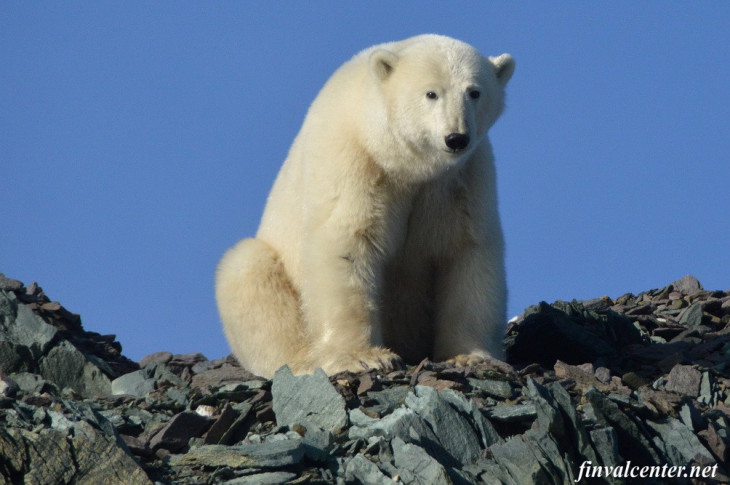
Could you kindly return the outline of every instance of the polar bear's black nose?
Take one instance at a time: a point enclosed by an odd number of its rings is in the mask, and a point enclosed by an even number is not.
[[[468,135],[464,134],[456,133],[451,133],[445,137],[445,142],[447,147],[452,150],[457,151],[461,150],[467,147],[469,143],[470,139]]]

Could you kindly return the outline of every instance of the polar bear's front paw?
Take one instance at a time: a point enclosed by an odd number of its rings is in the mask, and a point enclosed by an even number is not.
[[[477,353],[470,354],[460,354],[446,360],[445,362],[461,367],[471,366],[479,364],[485,364],[505,374],[510,375],[514,374],[515,372],[514,368],[509,364],[496,358],[492,357],[487,354]]]
[[[447,363],[452,364],[459,367],[472,366],[483,362],[488,358],[484,356],[479,354],[460,354],[444,361]]]
[[[371,347],[363,350],[350,352],[328,356],[322,366],[323,370],[329,375],[344,371],[361,372],[372,369],[375,369],[386,372],[402,368],[403,366],[403,361],[398,355],[383,347]]]

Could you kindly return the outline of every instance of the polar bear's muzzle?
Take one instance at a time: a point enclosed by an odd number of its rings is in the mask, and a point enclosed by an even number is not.
[[[445,143],[449,150],[453,152],[458,152],[466,148],[470,142],[470,138],[468,134],[455,133],[451,133],[445,137]]]

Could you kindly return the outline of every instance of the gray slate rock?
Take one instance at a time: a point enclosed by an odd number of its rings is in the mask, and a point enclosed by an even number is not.
[[[507,423],[514,423],[534,420],[537,416],[537,412],[534,403],[528,403],[524,404],[510,404],[498,405],[485,410],[488,417],[494,420]]]
[[[464,416],[468,416],[468,420],[473,424],[481,440],[482,445],[485,449],[495,443],[503,441],[503,440],[489,420],[477,405],[475,401],[467,398],[459,392],[449,389],[440,392],[441,397],[445,400]]]
[[[40,374],[46,379],[52,382],[60,389],[67,387],[71,388],[81,396],[89,398],[111,394],[111,382],[101,369],[89,361],[84,354],[67,341],[61,341],[48,352],[40,362]]]
[[[113,439],[101,433],[86,422],[80,422],[75,425],[72,433],[53,429],[42,429],[36,432],[15,428],[5,429],[0,426],[0,456],[4,458],[0,468],[2,475],[13,483],[36,483],[40,484],[63,483],[73,483],[135,485],[151,485],[152,483],[133,458],[117,445]]]
[[[11,292],[0,291],[0,335],[4,335],[7,340],[15,344],[24,346],[29,349],[35,360],[45,353],[52,344],[58,332],[56,328],[48,324],[25,305],[19,303],[15,294]]]
[[[592,443],[599,457],[601,463],[605,466],[617,466],[621,464],[622,460],[618,448],[617,436],[615,430],[611,428],[605,427],[590,430],[589,435]]]
[[[670,284],[674,290],[681,293],[685,295],[691,295],[695,293],[703,290],[703,288],[699,281],[692,275],[687,275],[682,278]]]
[[[148,373],[144,368],[121,376],[115,379],[111,383],[111,393],[114,395],[121,395],[125,394],[137,397],[144,397],[151,392],[155,390],[156,384],[156,379],[148,377]]]
[[[509,383],[501,380],[487,379],[479,379],[469,378],[468,381],[473,388],[478,389],[488,396],[501,399],[508,399],[512,397],[514,393]]]
[[[335,439],[331,431],[319,429],[308,429],[302,440],[306,457],[313,461],[319,462],[323,462],[327,461],[334,446]]]
[[[401,438],[394,438],[391,443],[394,457],[394,463],[399,472],[400,481],[406,485],[413,484],[423,485],[440,484],[450,484],[452,483],[444,467],[425,450],[415,444],[405,443]]]
[[[226,485],[277,485],[288,482],[296,478],[296,474],[290,472],[280,471],[270,472],[258,473],[241,477],[231,480],[225,482]]]
[[[401,407],[378,420],[367,416],[358,409],[353,409],[350,413],[352,425],[348,431],[348,438],[353,439],[361,438],[365,440],[372,437],[380,436],[389,439],[399,438],[406,442],[414,442],[434,453],[444,453],[439,441],[430,427],[412,408]]]
[[[693,367],[688,365],[684,365],[676,364],[671,370],[667,377],[667,382],[665,388],[668,391],[676,392],[680,394],[693,397],[697,397],[700,392],[700,388],[702,377],[702,373]]]
[[[584,395],[591,404],[593,409],[600,424],[611,427],[615,430],[619,445],[619,452],[624,459],[629,460],[638,465],[661,465],[662,461],[655,448],[633,419],[621,410],[617,404],[613,402],[601,392],[595,389],[591,389]]]
[[[345,477],[346,483],[360,484],[365,485],[378,485],[392,483],[396,483],[379,469],[377,465],[369,460],[363,454],[357,454],[346,463],[345,472]]]
[[[656,432],[654,442],[659,450],[661,450],[665,458],[665,463],[677,466],[686,466],[696,462],[702,465],[710,465],[714,464],[715,460],[711,454],[702,444],[692,430],[680,421],[674,418],[670,417],[663,423],[659,423],[649,420],[646,421],[647,425]]]
[[[36,363],[32,354],[29,348],[23,345],[17,344],[8,340],[0,340],[0,372],[5,373],[23,372],[27,371],[31,372],[36,370]]]
[[[22,282],[9,278],[5,277],[4,273],[0,273],[0,290],[16,291],[20,291],[24,286]]]
[[[332,431],[340,430],[347,426],[348,418],[343,397],[337,392],[330,382],[328,377],[321,369],[317,369],[313,375],[294,376],[287,365],[276,372],[272,382],[273,411],[276,416],[276,421],[279,426],[286,425],[300,424],[306,427],[311,426]]]
[[[679,318],[679,323],[687,325],[691,327],[696,327],[702,324],[703,318],[703,308],[701,302],[696,302],[691,305],[687,308],[683,310]]]
[[[415,394],[411,393],[406,398],[406,405],[413,410],[423,419],[427,422],[452,460],[461,465],[472,463],[481,455],[480,440],[470,422],[445,400],[435,388],[424,386],[416,386]]]

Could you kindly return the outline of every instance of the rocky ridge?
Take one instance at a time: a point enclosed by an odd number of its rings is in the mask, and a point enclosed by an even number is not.
[[[231,358],[211,361],[200,354],[175,355],[162,351],[135,363],[124,357],[115,338],[83,330],[80,318],[49,299],[37,284],[28,286],[0,275],[0,483],[186,484],[347,483],[568,483],[580,478],[582,462],[609,467],[640,466],[700,466],[705,476],[644,479],[640,483],[726,483],[728,479],[730,403],[730,291],[706,291],[689,275],[663,288],[619,297],[536,305],[509,323],[505,340],[509,367],[486,364],[464,367],[427,361],[390,373],[369,372],[294,376],[285,366],[269,381],[250,374]],[[593,477],[592,483],[626,483],[624,476]]]

